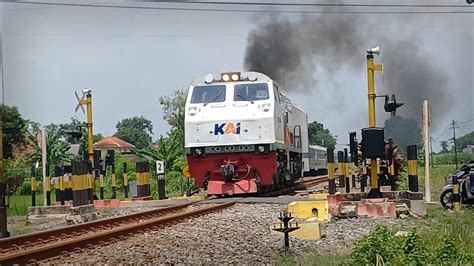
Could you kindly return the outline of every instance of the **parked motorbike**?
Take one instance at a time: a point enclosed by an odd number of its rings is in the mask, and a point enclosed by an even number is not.
[[[454,184],[453,181],[456,177],[459,185],[459,189],[461,205],[474,205],[474,164],[467,165],[463,165],[460,170],[452,174],[447,177],[447,183],[443,189],[443,191],[440,196],[440,202],[443,207],[447,209],[452,209],[454,200],[453,195],[453,188]]]

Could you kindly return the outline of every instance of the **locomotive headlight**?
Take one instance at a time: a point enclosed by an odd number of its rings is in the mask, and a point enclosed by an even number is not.
[[[196,156],[197,157],[203,155],[204,153],[204,152],[203,148],[195,148],[193,153],[195,157]]]
[[[209,73],[210,74],[207,74],[204,78],[205,83],[209,84],[213,82],[214,80],[214,79],[213,75]]]
[[[265,146],[263,145],[258,145],[257,147],[257,151],[260,153],[264,153],[265,151]]]
[[[228,81],[230,80],[230,76],[228,74],[224,74],[223,76],[222,74],[222,80],[227,82]]]
[[[231,77],[233,81],[239,81],[240,79],[239,75],[236,73],[234,73],[234,75],[233,73]]]

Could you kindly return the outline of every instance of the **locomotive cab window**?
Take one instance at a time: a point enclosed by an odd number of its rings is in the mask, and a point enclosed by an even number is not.
[[[269,96],[268,87],[266,83],[259,83],[255,84],[236,84],[234,88],[234,101],[252,101],[265,100],[269,99]]]
[[[224,102],[225,100],[226,89],[225,85],[215,85],[211,86],[200,86],[194,87],[191,99],[191,103],[203,103],[205,104],[215,102]]]

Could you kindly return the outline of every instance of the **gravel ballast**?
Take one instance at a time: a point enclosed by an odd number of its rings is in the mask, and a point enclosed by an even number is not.
[[[275,263],[276,259],[283,253],[283,237],[270,233],[269,225],[273,222],[278,222],[277,217],[280,211],[286,205],[270,204],[238,204],[222,211],[194,218],[147,233],[138,234],[124,241],[81,253],[71,254],[71,256],[62,258],[53,263],[105,263],[109,264],[130,263],[134,264],[138,263],[209,264],[227,264],[231,263],[244,264],[250,264]],[[322,226],[322,232],[325,236],[321,240],[311,241],[291,238],[290,242],[291,248],[296,254],[302,255],[309,251],[319,250],[321,253],[332,252],[343,254],[349,253],[353,241],[366,234],[378,224],[384,224],[390,227],[399,224],[402,220],[383,218],[358,218],[335,220]]]

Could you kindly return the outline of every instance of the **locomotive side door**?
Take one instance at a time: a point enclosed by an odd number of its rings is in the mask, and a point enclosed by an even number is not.
[[[284,109],[282,105],[282,104],[278,87],[277,83],[273,83],[274,105],[274,110],[275,132],[275,142],[278,143],[283,144],[284,142],[284,132],[285,128],[284,126],[285,122]]]

